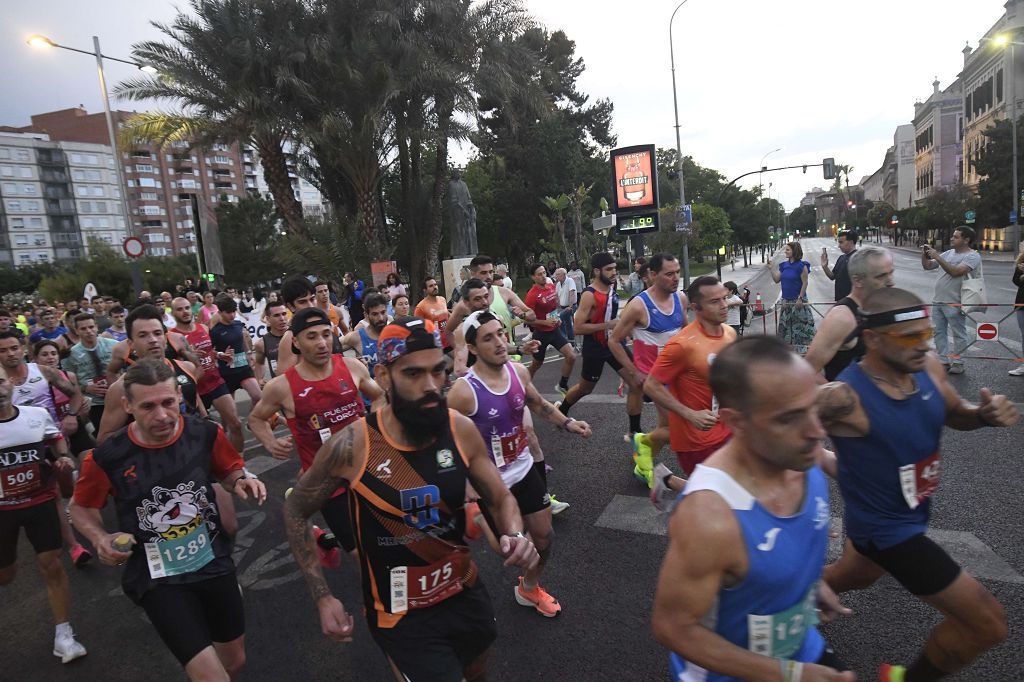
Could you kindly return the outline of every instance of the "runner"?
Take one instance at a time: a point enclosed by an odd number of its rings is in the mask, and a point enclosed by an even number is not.
[[[827,479],[816,463],[825,433],[817,416],[815,372],[775,337],[748,336],[721,351],[710,370],[711,387],[721,402],[721,417],[735,437],[696,468],[669,521],[669,545],[661,570],[651,619],[656,639],[670,650],[671,677],[682,682],[737,680],[832,681],[853,682],[853,672],[837,673],[842,668],[815,625],[840,613],[849,614],[821,578],[829,539],[829,496]]]
[[[472,420],[448,409],[442,391],[447,373],[439,335],[430,321],[406,318],[387,326],[381,334],[379,374],[390,399],[383,408],[348,426],[325,443],[285,504],[286,526],[293,552],[317,606],[323,632],[336,641],[351,641],[355,622],[331,592],[308,540],[308,520],[339,486],[351,483],[350,497],[360,560],[366,617],[371,634],[391,662],[398,680],[477,680],[485,676],[486,653],[496,634],[492,604],[463,540],[462,506],[467,478],[481,491],[501,531],[500,548],[506,565],[532,570],[540,561],[534,546],[525,535],[516,502],[503,483]]]
[[[643,386],[660,352],[686,323],[686,296],[678,291],[680,267],[678,260],[669,254],[655,253],[645,265],[652,276],[652,285],[628,302],[612,333],[609,348],[627,375],[632,376],[634,385]],[[654,459],[669,440],[669,418],[666,409],[658,405],[658,427],[646,435],[637,428],[632,437],[634,466],[634,476],[652,488]],[[624,343],[633,336],[632,359]]]
[[[533,378],[543,365],[547,347],[552,345],[563,357],[560,380],[554,389],[563,396],[568,392],[568,381],[576,360],[576,353],[570,342],[561,332],[561,320],[558,314],[558,298],[555,284],[548,278],[545,266],[538,262],[530,266],[530,275],[534,283],[526,296],[526,304],[534,313],[537,320],[527,323],[533,331],[533,338],[540,342],[540,347],[534,354],[529,370]]]
[[[606,363],[630,386],[626,404],[629,425],[628,440],[632,443],[632,435],[641,431],[642,389],[611,352],[608,340],[610,332],[616,327],[618,310],[618,298],[614,285],[616,278],[616,264],[613,256],[606,252],[597,252],[591,258],[592,272],[591,284],[583,290],[574,320],[575,332],[583,336],[582,353],[583,358],[580,381],[571,388],[558,405],[559,409],[567,416],[571,407],[582,398],[591,393],[599,380]]]
[[[852,289],[848,295],[838,300],[836,305],[825,315],[806,355],[807,361],[818,371],[824,370],[825,381],[833,381],[850,363],[858,360],[864,355],[865,347],[858,328],[857,313],[865,298],[877,289],[894,286],[894,269],[892,257],[889,251],[881,246],[867,245],[855,251],[843,263],[843,272],[847,273],[852,283]]]
[[[276,301],[267,304],[265,311],[265,319],[268,324],[267,333],[255,342],[253,350],[255,373],[262,389],[269,380],[267,376],[268,370],[270,379],[278,376],[277,371],[280,343],[289,328],[289,311],[283,302]]]
[[[332,325],[335,336],[339,337],[347,334],[350,330],[345,318],[347,314],[342,311],[342,308],[331,303],[330,296],[331,292],[330,287],[327,281],[317,281],[314,286],[315,300],[315,306],[327,313]]]
[[[938,488],[941,470],[940,439],[944,425],[960,430],[1013,426],[1020,417],[1015,405],[1005,397],[981,388],[980,405],[972,405],[960,397],[948,381],[943,366],[928,344],[934,334],[925,303],[916,294],[897,288],[882,288],[871,293],[864,301],[861,326],[866,350],[863,360],[846,368],[835,383],[826,385],[821,409],[822,419],[838,452],[838,481],[843,499],[847,538],[841,559],[827,568],[824,578],[837,593],[869,587],[887,572],[911,593],[941,612],[945,619],[933,630],[920,657],[908,667],[883,664],[878,675],[882,682],[936,680],[955,673],[1006,638],[1007,626],[1005,612],[992,594],[954,561],[944,549],[927,536],[931,497]]]
[[[411,315],[411,304],[409,296],[404,293],[400,293],[392,299],[391,304],[393,311],[393,318],[396,319],[402,317],[406,317]]]
[[[260,387],[250,364],[250,354],[252,350],[252,340],[242,321],[236,318],[237,304],[228,294],[222,293],[214,299],[219,312],[211,319],[209,334],[217,356],[218,370],[226,385],[229,395],[233,396],[240,387],[248,393],[253,407],[259,402],[261,395]]]
[[[416,317],[431,320],[438,329],[441,335],[444,352],[449,353],[452,349],[452,344],[450,336],[447,332],[447,326],[450,316],[445,300],[439,294],[439,286],[435,277],[429,276],[424,279],[424,298],[417,303],[413,313]]]
[[[108,386],[106,369],[112,358],[112,351],[117,342],[111,338],[100,337],[94,316],[90,313],[80,313],[74,317],[73,323],[80,341],[71,347],[67,357],[63,359],[62,366],[65,370],[74,372],[78,378],[83,394],[89,396],[92,403],[89,414],[89,421],[97,431],[103,412],[106,391]]]
[[[102,333],[102,336],[112,339],[118,342],[123,341],[127,338],[127,333],[125,327],[125,320],[127,312],[123,307],[118,305],[110,309],[109,314],[111,322],[110,326]]]
[[[261,505],[267,495],[263,484],[245,473],[243,460],[216,423],[180,414],[177,382],[171,367],[158,360],[144,360],[134,364],[124,375],[124,403],[135,420],[128,428],[115,434],[84,459],[71,510],[74,523],[90,540],[105,565],[125,565],[121,585],[126,595],[143,608],[157,632],[192,680],[222,680],[237,676],[245,662],[243,602],[231,556],[231,540],[222,528],[218,505],[211,494],[214,481],[219,481],[242,499],[255,498]],[[99,510],[113,496],[119,533],[107,533]],[[127,538],[130,551],[118,551],[113,543]]]
[[[198,389],[200,397],[207,410],[213,407],[217,409],[231,444],[240,452],[244,452],[244,435],[233,397],[219,371],[216,352],[208,330],[205,326],[196,323],[187,299],[177,298],[172,301],[172,312],[177,326],[167,331],[181,336],[194,348],[198,358],[202,374],[198,381]]]
[[[300,311],[293,317],[291,327],[300,359],[296,365],[267,384],[263,399],[249,415],[249,428],[272,456],[278,459],[288,459],[296,442],[300,461],[300,475],[309,469],[318,450],[333,434],[364,415],[363,400],[377,401],[377,407],[382,406],[384,393],[370,376],[368,368],[358,359],[347,358],[331,353],[333,326],[327,314],[318,308],[308,308]],[[351,553],[355,547],[345,487],[340,487],[320,510],[335,538],[339,538],[344,551]],[[329,567],[337,567],[340,557],[336,543],[332,546],[323,540],[324,532],[314,526],[314,534],[319,548],[325,552],[321,561]],[[279,411],[284,412],[291,433],[290,437],[278,438],[274,436],[271,421]]]
[[[375,376],[375,370],[378,360],[378,340],[381,332],[387,324],[387,298],[382,294],[373,292],[366,294],[362,304],[367,325],[350,332],[343,337],[341,341],[342,352],[349,349],[355,350],[368,369],[371,378]]]
[[[75,638],[70,622],[70,589],[67,575],[60,560],[63,541],[53,479],[55,471],[73,469],[67,446],[57,426],[46,409],[29,405],[17,406],[11,400],[16,387],[9,378],[0,374],[0,516],[0,585],[8,585],[15,579],[18,540],[22,527],[37,556],[37,562],[45,584],[50,608],[56,627],[52,652],[65,663],[86,655],[86,650]],[[11,331],[0,332],[0,339],[18,341]]]
[[[13,331],[20,337],[25,337],[25,332],[17,326],[16,319],[8,309],[0,307],[0,332],[7,331]]]
[[[82,409],[83,396],[76,386],[56,369],[33,362],[26,362],[26,350],[23,343],[24,336],[19,337],[13,330],[0,332],[0,366],[4,369],[3,373],[14,385],[12,401],[15,406],[33,406],[45,409],[57,425],[60,418],[54,400],[53,388],[57,389],[70,399],[70,410],[76,414]]]
[[[36,342],[43,339],[54,340],[60,345],[62,354],[66,353],[72,344],[69,344],[67,340],[67,328],[59,324],[60,320],[57,311],[52,308],[45,308],[40,314],[38,318],[38,328],[30,334],[29,342],[34,344]]]
[[[670,444],[686,477],[691,476],[695,467],[724,445],[730,436],[729,428],[719,417],[718,401],[709,383],[710,372],[717,355],[737,338],[736,332],[726,324],[728,291],[715,276],[705,275],[692,280],[687,296],[697,318],[678,332],[660,352],[643,386],[644,390],[669,416]],[[661,465],[653,470],[653,477],[662,481],[669,470]]]
[[[493,313],[502,321],[505,328],[507,339],[510,343],[515,341],[514,331],[519,321],[528,322],[536,321],[535,313],[511,290],[493,283],[494,271],[493,260],[488,256],[480,254],[471,260],[469,266],[472,277],[483,281],[490,289],[489,305]],[[458,329],[471,311],[461,301],[453,308],[448,324],[449,328]],[[465,298],[464,291],[461,297]]]
[[[568,431],[586,437],[591,435],[589,424],[564,416],[538,393],[527,370],[519,363],[510,363],[500,320],[489,311],[480,311],[470,315],[461,328],[471,352],[478,360],[468,374],[455,382],[448,395],[449,406],[472,419],[490,452],[504,483],[515,497],[527,531],[540,556],[540,563],[521,577],[513,594],[518,604],[535,608],[544,617],[555,617],[561,612],[561,605],[539,585],[540,574],[548,559],[552,536],[551,509],[543,460],[535,461],[528,446],[524,426],[524,407],[528,406],[542,417]],[[499,532],[493,518],[484,506],[480,511],[492,535]]]
[[[138,359],[134,354],[130,340],[126,338],[115,345],[112,351],[111,359],[106,369],[106,374],[108,385],[117,380],[123,370]],[[180,359],[191,363],[197,367],[196,378],[202,378],[201,364],[194,349],[190,347],[186,337],[178,334],[165,336],[165,356],[169,359]],[[176,323],[173,315],[165,315],[162,319],[165,329],[172,329]]]
[[[292,314],[302,309],[314,306],[315,300],[315,289],[305,277],[295,276],[283,281],[280,291],[280,298]],[[278,355],[276,374],[281,375],[295,365],[299,356],[289,351]],[[288,330],[282,337],[279,345],[287,349],[292,347],[292,333]],[[332,344],[332,352],[340,355],[343,351],[340,339],[336,335]],[[361,302],[358,310],[362,311]]]

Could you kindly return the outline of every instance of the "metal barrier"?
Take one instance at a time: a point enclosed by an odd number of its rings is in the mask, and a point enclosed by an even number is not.
[[[1024,308],[1011,303],[1000,303],[975,306],[964,314],[968,342],[960,355],[953,354],[945,356],[948,360],[998,360],[1024,363],[1024,350],[1014,349],[1005,342],[1001,329],[1007,321],[1015,327],[1018,323],[1013,319],[1017,310]],[[747,303],[740,306],[747,309],[746,324],[743,329],[756,333],[777,334],[779,312],[784,307],[797,305],[780,299],[773,304],[763,304],[763,313],[759,314],[755,311],[756,303]],[[811,302],[803,304],[810,307],[816,320],[823,317],[835,306],[835,302]],[[967,354],[967,350],[974,348],[984,353],[988,352],[977,345],[982,341],[995,344],[1007,353],[998,355],[984,354]],[[976,328],[979,324],[994,325],[997,335],[995,339],[987,340],[980,339]],[[929,304],[933,319],[937,308],[943,307],[962,309],[962,304]],[[951,330],[949,336],[951,347],[954,343],[954,337]]]

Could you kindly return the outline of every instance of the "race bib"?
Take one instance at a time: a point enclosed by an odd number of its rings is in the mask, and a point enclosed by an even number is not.
[[[39,491],[43,486],[40,464],[36,461],[25,464],[4,468],[0,477],[0,499],[9,498],[14,499],[24,497],[29,497]]]
[[[492,435],[490,443],[492,456],[497,467],[501,468],[515,461],[524,450],[526,443],[525,435],[522,430],[518,430],[513,434],[505,436]]]
[[[464,587],[461,579],[467,574],[469,558],[467,552],[452,552],[440,560],[427,566],[399,566],[391,569],[391,613],[402,613],[410,610],[430,607],[462,591]]]
[[[918,462],[900,467],[899,474],[903,495],[910,509],[915,509],[936,491],[939,485],[941,476],[941,462],[938,451],[931,456]]]
[[[233,356],[232,368],[240,368],[248,366],[248,362],[247,353],[243,351],[244,352],[235,352]]]
[[[179,538],[165,540],[161,542],[146,542],[144,548],[151,578],[156,579],[198,571],[214,559],[212,544],[205,523],[202,523],[191,532]]]
[[[332,432],[330,428],[323,428],[318,430],[318,433],[322,443],[326,443],[332,436]]]
[[[271,373],[273,376],[277,376],[277,360],[270,358],[268,358]]]
[[[802,646],[808,629],[817,625],[816,598],[818,585],[814,584],[803,599],[789,609],[770,615],[748,614],[748,648],[752,653],[779,658],[791,658]]]

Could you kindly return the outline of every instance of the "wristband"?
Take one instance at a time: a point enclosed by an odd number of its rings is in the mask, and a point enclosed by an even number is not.
[[[573,417],[568,417],[563,423],[561,426],[561,430],[566,430],[569,424],[570,424],[576,421]]]
[[[783,682],[799,682],[802,676],[804,664],[801,662],[784,659],[779,659],[780,670]]]

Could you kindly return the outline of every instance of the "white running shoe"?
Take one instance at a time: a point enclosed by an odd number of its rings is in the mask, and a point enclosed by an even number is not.
[[[653,483],[649,496],[652,503],[660,512],[670,512],[679,493],[669,488],[665,481],[673,474],[670,469],[662,463],[658,463],[654,468],[652,473]]]
[[[1022,364],[1016,368],[1012,370],[1008,371],[1008,374],[1012,376],[1024,376],[1024,364]]]
[[[550,506],[551,506],[552,514],[556,515],[569,508],[571,504],[557,500],[553,494],[549,494]]]
[[[78,658],[85,656],[87,652],[83,645],[76,641],[73,632],[69,631],[65,634],[55,636],[53,654],[61,659],[61,662],[65,664]]]

